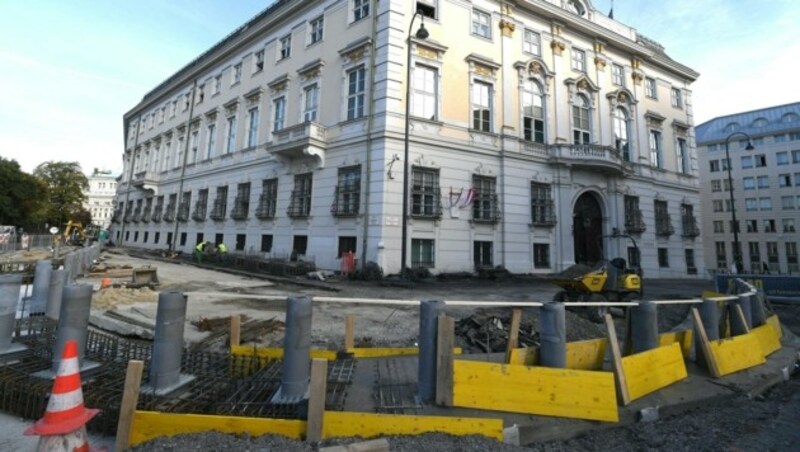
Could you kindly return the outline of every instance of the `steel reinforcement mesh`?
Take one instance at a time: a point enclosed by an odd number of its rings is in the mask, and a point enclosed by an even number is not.
[[[182,374],[193,376],[192,380],[172,393],[160,396],[149,392],[140,392],[137,409],[176,413],[211,414],[295,419],[305,416],[305,407],[301,404],[273,404],[270,400],[280,385],[282,362],[265,360],[254,356],[236,356],[223,353],[185,351],[182,356]],[[152,342],[118,337],[106,333],[90,330],[87,337],[87,344],[81,374],[85,406],[102,410],[88,425],[88,429],[102,434],[113,435],[116,431],[128,360],[142,360],[145,364],[141,385],[147,385]],[[55,322],[43,316],[18,321],[15,341],[25,345],[27,350],[7,357],[0,367],[0,410],[29,419],[40,419],[44,414],[53,382],[48,374],[52,368]],[[352,380],[355,361],[350,358],[329,362],[326,409],[342,411],[348,387]]]

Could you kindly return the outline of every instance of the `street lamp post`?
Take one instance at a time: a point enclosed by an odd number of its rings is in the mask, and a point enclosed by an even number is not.
[[[406,278],[407,250],[407,236],[408,232],[407,228],[408,212],[409,184],[409,140],[410,126],[409,119],[410,115],[411,55],[412,31],[415,19],[419,16],[422,20],[420,27],[414,35],[418,39],[423,40],[428,38],[429,34],[424,25],[424,17],[421,11],[416,11],[412,17],[409,29],[407,41],[407,63],[406,82],[405,105],[405,122],[404,145],[403,170],[403,191],[402,214],[401,251],[401,261],[400,276]]]
[[[725,143],[725,152],[727,164],[728,188],[731,206],[732,227],[734,238],[734,248],[733,250],[734,264],[737,274],[743,272],[741,256],[741,248],[738,236],[738,225],[736,215],[736,210],[731,169],[732,163],[729,152],[729,143],[732,138],[737,135],[742,135],[746,137],[748,141],[748,143],[745,149],[751,152],[754,148],[750,135],[744,132],[734,132],[727,137]]]

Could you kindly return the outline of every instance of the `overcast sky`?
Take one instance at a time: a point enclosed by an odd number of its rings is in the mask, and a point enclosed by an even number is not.
[[[0,0],[0,156],[17,160],[25,171],[32,171],[36,165],[49,160],[78,161],[88,174],[96,167],[120,172],[123,147],[122,115],[137,104],[144,94],[272,2],[268,0]],[[668,55],[702,73],[693,87],[696,125],[720,115],[800,101],[800,89],[795,79],[800,69],[800,0],[615,0],[614,17],[665,46]],[[593,6],[607,14],[612,0],[594,0]]]

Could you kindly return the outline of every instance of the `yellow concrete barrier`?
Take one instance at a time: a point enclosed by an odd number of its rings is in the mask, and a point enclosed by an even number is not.
[[[570,342],[566,343],[566,361],[568,369],[579,370],[598,370],[602,368],[604,358],[606,351],[607,340],[604,338]],[[509,360],[509,364],[533,366],[538,364],[538,347],[525,347],[513,349],[510,354]]]
[[[134,446],[161,436],[172,436],[187,433],[195,433],[209,431],[216,431],[224,433],[241,434],[247,433],[252,436],[258,436],[268,434],[276,434],[299,440],[306,434],[306,421],[294,420],[203,415],[166,413],[146,411],[135,411],[134,413],[129,445]]]
[[[502,441],[503,437],[503,423],[502,419],[429,416],[395,415],[369,413],[325,411],[323,418],[323,438],[342,437],[355,437],[370,438],[388,435],[415,435],[436,432],[459,436],[472,435],[479,435]]]
[[[723,376],[765,363],[765,356],[761,344],[757,335],[751,332],[746,334],[709,342],[709,346],[713,355],[720,376]]]
[[[610,372],[604,372],[509,365],[472,361],[454,360],[453,401],[454,406],[521,413],[616,422],[618,421],[614,375]]]
[[[632,401],[670,385],[687,377],[687,372],[679,343],[674,342],[669,345],[627,356],[621,359],[625,377],[625,381],[630,399]]]

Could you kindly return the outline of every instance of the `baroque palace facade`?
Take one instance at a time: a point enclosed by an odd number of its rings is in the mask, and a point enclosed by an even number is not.
[[[404,183],[408,183],[407,232],[408,265],[440,273],[501,266],[515,273],[553,273],[576,263],[592,264],[619,256],[641,265],[647,277],[674,277],[704,273],[703,245],[698,230],[699,190],[690,85],[699,74],[667,56],[662,46],[594,9],[590,1],[390,0],[279,0],[145,95],[141,102],[124,116],[125,137],[124,171],[119,180],[112,237],[125,246],[191,251],[199,241],[224,242],[234,252],[306,258],[321,268],[338,269],[340,253],[353,250],[360,262],[376,261],[387,274],[400,271]],[[406,135],[406,59],[411,60],[408,142]],[[415,33],[423,22],[427,36]],[[409,178],[404,182],[404,164],[408,164]],[[638,253],[626,234],[637,240]]]

